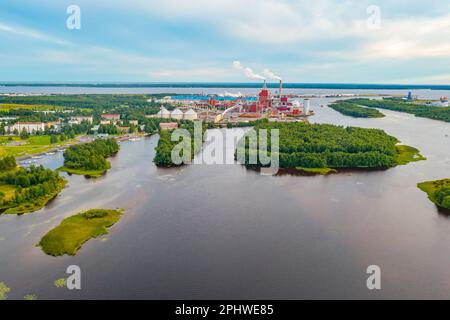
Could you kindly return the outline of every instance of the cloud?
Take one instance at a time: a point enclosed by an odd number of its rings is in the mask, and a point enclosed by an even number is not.
[[[70,42],[53,37],[46,34],[33,29],[28,28],[19,26],[15,26],[7,24],[0,22],[0,32],[8,33],[17,36],[25,37],[56,44],[66,46],[71,45]]]

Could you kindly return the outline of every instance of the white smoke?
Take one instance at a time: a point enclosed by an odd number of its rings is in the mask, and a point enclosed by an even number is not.
[[[260,75],[254,73],[252,69],[248,67],[244,67],[240,62],[241,61],[233,61],[233,66],[235,69],[243,71],[245,76],[251,79],[258,80],[265,80],[266,78]]]
[[[227,91],[225,91],[223,95],[223,96],[232,97],[239,98],[237,97],[241,97],[244,95],[240,92],[236,93],[232,93]]]
[[[277,80],[281,81],[282,79],[282,78],[276,75],[271,71],[268,69],[264,69],[263,72],[264,76],[268,78],[273,80]]]

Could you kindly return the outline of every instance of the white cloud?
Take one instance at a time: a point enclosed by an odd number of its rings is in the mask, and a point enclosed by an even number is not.
[[[19,26],[15,26],[7,24],[0,22],[0,32],[8,33],[16,36],[20,36],[34,39],[43,41],[66,46],[71,45],[71,43],[67,41],[59,39],[38,31],[33,29]]]

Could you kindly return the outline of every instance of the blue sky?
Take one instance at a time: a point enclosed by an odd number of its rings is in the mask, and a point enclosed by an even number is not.
[[[394,1],[304,0],[290,1],[274,0],[74,0],[1,0],[0,5],[0,81],[84,81],[147,82],[193,81],[254,82],[244,68],[251,68],[254,74],[262,74],[267,68],[287,82],[393,83],[430,84],[450,84],[450,2],[446,0],[398,0]],[[74,4],[81,8],[81,30],[70,30],[66,27],[67,7]],[[368,7],[378,5],[380,14],[378,19]],[[233,61],[240,61],[242,68],[233,68]]]

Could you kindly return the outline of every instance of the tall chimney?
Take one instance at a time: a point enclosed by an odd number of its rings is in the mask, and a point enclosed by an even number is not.
[[[282,94],[282,80],[280,80],[279,95],[281,100]]]

